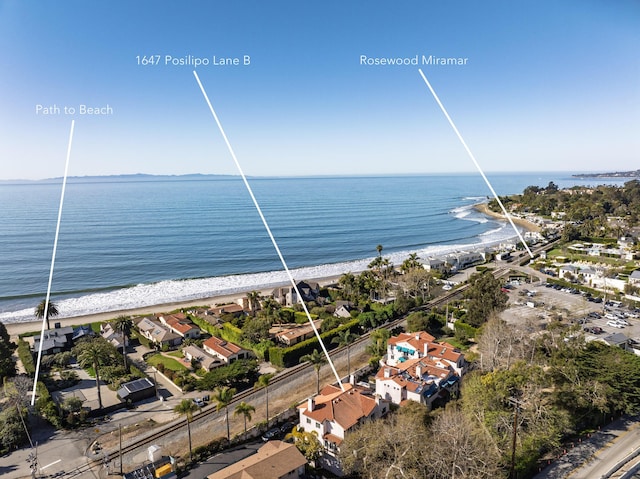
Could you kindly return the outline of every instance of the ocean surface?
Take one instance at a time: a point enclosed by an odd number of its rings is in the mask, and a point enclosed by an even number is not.
[[[279,259],[240,177],[201,176],[183,177],[70,179],[67,185],[52,284],[52,300],[59,306],[60,318],[207,297],[250,289],[259,289],[288,281]],[[516,235],[508,224],[484,217],[473,210],[471,205],[487,199],[491,192],[478,174],[368,177],[249,178],[249,182],[295,279],[317,278],[364,270],[381,243],[384,255],[398,265],[413,251],[422,258],[484,244],[493,244]],[[0,183],[0,321],[7,323],[34,320],[33,309],[46,296],[61,190],[61,180],[18,184]],[[569,173],[487,174],[496,192],[501,195],[520,193],[529,185],[546,186],[551,180],[561,187],[625,182],[572,178]]]

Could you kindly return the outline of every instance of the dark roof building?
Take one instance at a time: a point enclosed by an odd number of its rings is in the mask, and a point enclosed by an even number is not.
[[[126,383],[124,383],[117,392],[118,397],[123,401],[127,401],[136,402],[151,397],[155,396],[155,384],[148,378],[142,378]]]

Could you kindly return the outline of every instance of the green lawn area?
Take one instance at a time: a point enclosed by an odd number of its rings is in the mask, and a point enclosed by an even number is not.
[[[175,359],[164,356],[159,353],[146,358],[147,363],[151,365],[156,366],[161,363],[164,365],[165,369],[169,369],[176,372],[181,371],[187,370],[187,368],[181,363]]]
[[[181,351],[173,351],[166,353],[167,355],[181,359],[184,357]]]

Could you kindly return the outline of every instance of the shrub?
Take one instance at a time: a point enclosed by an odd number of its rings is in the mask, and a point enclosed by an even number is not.
[[[35,373],[35,366],[29,345],[27,342],[22,339],[19,339],[18,344],[18,355],[24,367],[26,372],[29,376],[33,376]]]

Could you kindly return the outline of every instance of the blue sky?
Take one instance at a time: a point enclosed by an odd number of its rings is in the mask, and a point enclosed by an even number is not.
[[[0,0],[0,179],[36,179],[63,175],[71,118],[76,121],[69,175],[236,173],[234,165],[209,112],[189,66],[138,66],[136,56],[252,57],[250,66],[225,67],[203,66],[197,70],[247,175],[398,174],[474,171],[474,167],[420,77],[416,66],[360,66],[360,54],[372,57],[430,55],[468,58],[466,66],[421,66],[485,171],[591,171],[637,169],[640,141],[640,3],[634,0],[612,2],[589,0],[519,2],[505,1],[305,1],[168,1]],[[35,106],[112,106],[112,116],[37,115]]]

